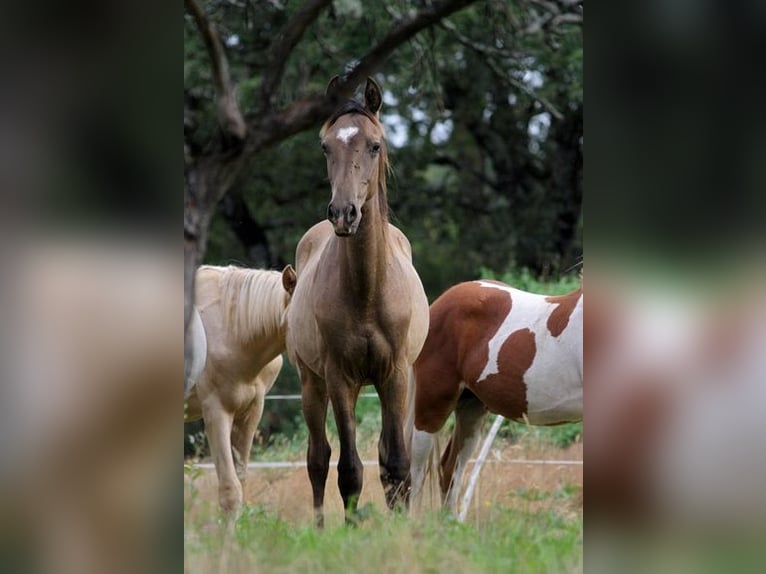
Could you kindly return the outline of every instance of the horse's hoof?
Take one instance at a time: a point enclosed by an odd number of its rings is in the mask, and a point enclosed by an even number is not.
[[[375,509],[372,504],[367,504],[351,512],[347,512],[345,522],[347,526],[357,527],[363,522],[368,520],[376,515]]]

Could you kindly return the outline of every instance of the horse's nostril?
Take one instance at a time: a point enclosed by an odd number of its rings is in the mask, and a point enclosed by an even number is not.
[[[327,215],[327,219],[331,222],[333,223],[337,222],[339,215],[337,210],[330,204],[329,206],[328,204]]]
[[[346,213],[346,220],[350,223],[354,221],[356,219],[357,215],[357,211],[356,206],[352,204],[347,208]]]

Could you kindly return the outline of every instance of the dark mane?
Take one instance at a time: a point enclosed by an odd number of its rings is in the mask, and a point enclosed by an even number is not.
[[[323,129],[326,129],[330,127],[342,116],[348,114],[361,114],[367,117],[371,121],[378,126],[381,125],[379,120],[375,115],[365,108],[363,104],[355,100],[347,100],[346,102],[337,108],[326,122]]]

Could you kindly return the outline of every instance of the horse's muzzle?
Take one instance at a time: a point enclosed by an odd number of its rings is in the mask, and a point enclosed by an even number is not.
[[[353,235],[356,231],[358,227],[360,219],[359,211],[353,203],[349,203],[344,206],[342,210],[337,208],[330,202],[327,212],[327,219],[333,224],[336,235],[341,236]]]

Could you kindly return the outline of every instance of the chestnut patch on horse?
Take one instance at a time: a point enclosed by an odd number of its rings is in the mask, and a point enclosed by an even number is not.
[[[464,381],[472,383],[476,382],[490,359],[490,351],[489,344],[502,326],[505,319],[511,311],[513,301],[507,292],[485,289],[475,283],[463,283],[466,292],[460,301],[446,304],[459,305],[464,309],[464,315],[458,329],[454,328],[459,324],[453,323],[451,331],[459,337],[454,349],[461,363],[461,372]]]
[[[581,295],[581,291],[577,291],[566,295],[546,297],[546,301],[550,303],[556,304],[556,307],[548,318],[547,327],[553,337],[558,337],[565,329]]]
[[[479,384],[470,386],[471,390],[486,404],[491,404],[493,411],[502,413],[506,418],[521,419],[527,411],[526,384],[524,380],[524,375],[531,366],[534,360],[536,352],[535,334],[529,328],[523,328],[512,333],[502,345],[498,358],[499,373],[490,375]]]

